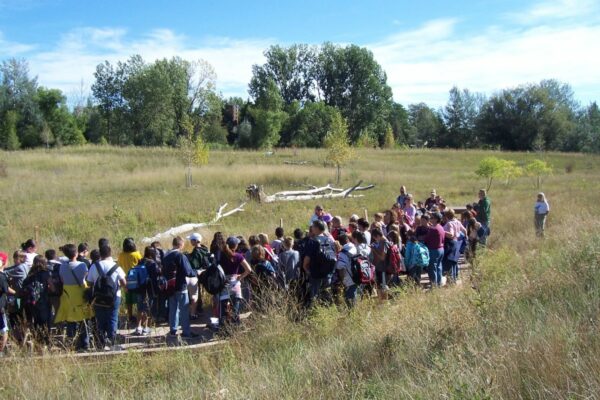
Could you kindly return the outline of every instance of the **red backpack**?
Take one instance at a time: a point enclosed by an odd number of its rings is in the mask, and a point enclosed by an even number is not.
[[[387,256],[386,269],[386,274],[397,274],[401,272],[405,272],[406,271],[400,251],[398,245],[392,244],[388,250]]]

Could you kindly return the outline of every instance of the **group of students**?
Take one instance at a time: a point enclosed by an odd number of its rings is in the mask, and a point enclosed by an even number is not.
[[[343,298],[348,307],[353,307],[358,298],[376,292],[381,301],[386,300],[391,286],[407,281],[419,285],[422,272],[427,270],[432,288],[440,286],[445,273],[451,283],[458,280],[458,258],[461,253],[474,258],[478,244],[484,244],[490,232],[490,202],[484,190],[479,191],[479,202],[468,206],[459,218],[432,189],[430,198],[415,205],[412,195],[402,186],[399,195],[390,210],[373,215],[373,222],[353,214],[345,225],[342,217],[329,215],[321,206],[316,206],[307,231],[298,228],[288,237],[281,226],[275,230],[275,238],[271,242],[267,234],[227,237],[217,231],[208,247],[202,244],[203,238],[198,232],[187,237],[192,249],[184,253],[185,240],[180,237],[173,238],[171,250],[164,251],[159,242],[152,243],[140,254],[132,237],[125,239],[118,259],[114,261],[109,240],[99,239],[98,248],[91,251],[86,243],[65,245],[60,248],[61,256],[51,249],[39,256],[35,242],[30,239],[13,256],[13,265],[8,268],[8,254],[0,252],[0,355],[7,343],[9,326],[17,342],[23,340],[26,332],[31,332],[37,344],[50,345],[52,327],[64,328],[67,337],[74,338],[73,348],[84,351],[90,349],[90,335],[95,338],[96,347],[107,350],[115,348],[121,303],[124,297],[128,321],[137,325],[133,334],[147,336],[153,323],[168,322],[169,335],[176,336],[180,327],[183,339],[198,336],[191,329],[191,323],[202,311],[202,288],[213,296],[212,319],[214,327],[238,323],[242,309],[260,310],[267,305],[268,296],[286,296],[308,310],[316,303],[333,304]],[[138,315],[133,314],[134,305]]]

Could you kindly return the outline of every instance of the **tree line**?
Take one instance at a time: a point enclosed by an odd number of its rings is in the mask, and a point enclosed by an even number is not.
[[[501,90],[489,96],[454,87],[450,89],[447,105],[436,109],[424,103],[403,105],[394,101],[386,74],[368,49],[354,45],[342,46],[326,43],[320,46],[297,44],[286,47],[274,45],[265,51],[266,63],[253,66],[247,99],[236,97],[225,98],[216,90],[216,72],[206,61],[188,61],[178,57],[147,62],[137,55],[114,64],[106,61],[96,67],[90,98],[69,105],[62,91],[39,86],[36,77],[31,78],[26,60],[8,59],[0,64],[0,147],[9,150],[89,143],[152,146],[208,143],[212,146],[233,146],[241,148],[269,148],[278,146],[321,147],[328,143],[327,136],[338,128],[343,119],[348,142],[353,145],[390,147],[397,146],[452,148],[490,148],[508,150],[544,150],[600,152],[600,111],[597,104],[581,105],[575,100],[573,91],[568,84],[552,79]]]

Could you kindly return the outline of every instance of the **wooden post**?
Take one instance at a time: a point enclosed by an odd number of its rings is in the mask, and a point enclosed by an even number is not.
[[[368,211],[365,207],[364,212],[364,216],[365,220],[369,221],[368,220]]]
[[[280,218],[280,220],[279,227],[283,228],[283,218]]]
[[[36,225],[34,228],[34,238],[37,245],[39,246],[39,226]]]

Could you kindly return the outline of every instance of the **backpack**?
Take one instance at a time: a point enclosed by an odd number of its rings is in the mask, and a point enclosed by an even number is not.
[[[314,278],[323,278],[333,273],[337,262],[337,258],[335,250],[331,241],[327,238],[319,239],[318,236],[315,240],[319,243],[319,252],[317,256],[315,274]]]
[[[386,264],[386,274],[397,274],[401,272],[405,272],[406,271],[398,245],[392,244],[388,250]]]
[[[127,284],[127,290],[134,293],[142,293],[146,288],[149,279],[148,272],[144,263],[143,262],[129,270],[126,278]]]
[[[164,265],[162,271],[162,275],[163,279],[159,281],[159,288],[164,296],[168,297],[172,296],[175,292],[176,287],[177,265],[173,263],[170,264],[165,266]]]
[[[429,251],[427,247],[423,244],[417,241],[414,244],[412,252],[413,253],[415,265],[421,267],[427,267],[429,264]]]
[[[212,295],[216,295],[220,293],[224,288],[226,284],[226,277],[223,270],[220,266],[213,262],[205,271],[201,273],[198,279],[200,284],[204,287],[207,292]]]
[[[23,295],[21,296],[24,300],[26,305],[35,306],[40,300],[44,289],[43,285],[38,279],[34,279],[26,285],[22,290]]]
[[[107,307],[113,307],[117,296],[117,289],[118,291],[117,283],[111,278],[112,274],[120,267],[116,264],[105,274],[99,264],[98,262],[95,265],[98,277],[94,283],[92,290],[92,298],[93,302],[96,306]]]
[[[357,285],[367,285],[373,283],[375,278],[375,269],[374,265],[370,262],[368,258],[360,254],[352,255],[346,250],[343,252],[349,257],[350,261],[350,275],[353,281]]]
[[[63,292],[63,283],[60,277],[58,270],[53,270],[55,271],[50,271],[50,275],[49,275],[47,284],[48,290],[48,296],[53,297],[60,297]]]
[[[207,269],[212,263],[211,259],[211,255],[209,251],[205,246],[200,246],[202,247],[197,247],[190,253],[187,256],[190,262],[192,269],[196,270],[200,270]]]

